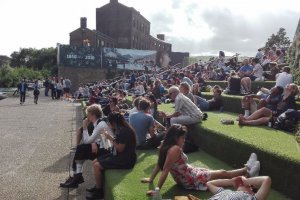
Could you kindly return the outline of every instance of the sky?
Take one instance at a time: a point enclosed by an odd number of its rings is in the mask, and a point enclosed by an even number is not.
[[[219,50],[225,51],[226,55],[237,53],[248,56],[253,56],[256,52],[258,48],[263,46],[270,35],[277,32],[281,26],[286,29],[287,35],[291,40],[293,39],[300,16],[300,7],[296,0],[273,0],[271,1],[255,0],[157,0],[119,0],[119,2],[130,7],[133,7],[151,22],[151,34],[155,36],[160,33],[166,34],[166,41],[172,43],[173,47],[173,51],[189,52],[193,55],[213,55],[217,54]],[[88,28],[92,29],[96,29],[96,8],[100,7],[108,3],[110,0],[13,0],[1,0],[0,7],[0,55],[10,55],[13,51],[17,51],[21,48],[26,48],[30,47],[34,48],[55,47],[57,43],[65,44],[69,44],[69,33],[80,27],[80,17],[87,17]]]

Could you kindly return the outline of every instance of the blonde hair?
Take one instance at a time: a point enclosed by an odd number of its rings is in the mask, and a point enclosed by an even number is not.
[[[296,96],[297,95],[299,94],[299,87],[294,83],[290,84],[290,85],[292,88],[292,94]]]
[[[102,110],[100,105],[96,104],[92,104],[94,105],[88,106],[86,110],[87,114],[95,115],[97,119],[102,118],[103,114]]]

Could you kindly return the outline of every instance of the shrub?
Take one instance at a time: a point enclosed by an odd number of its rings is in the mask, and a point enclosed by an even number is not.
[[[6,65],[0,68],[0,87],[10,87],[13,85],[14,79],[13,81],[13,76],[12,74],[13,70],[10,66]]]
[[[45,70],[45,69],[40,71],[36,71],[32,69],[24,67],[16,68],[11,68],[11,67],[7,65],[0,68],[0,87],[12,87],[16,86],[21,79],[24,78],[31,81],[38,79],[43,79],[50,76],[50,74],[49,70]]]

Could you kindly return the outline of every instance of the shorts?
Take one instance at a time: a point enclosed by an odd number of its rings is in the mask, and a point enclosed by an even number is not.
[[[255,81],[257,78],[258,77],[251,75],[253,76],[248,77],[252,80],[250,81]]]
[[[104,170],[109,169],[132,169],[134,166],[136,162],[136,154],[134,158],[130,159],[128,157],[120,156],[114,156],[114,155],[110,153],[103,156],[98,157],[97,159],[101,166],[102,166]]]
[[[34,90],[34,95],[37,96],[41,93],[40,92],[39,90]]]
[[[70,88],[64,88],[64,92],[66,93],[70,93]]]

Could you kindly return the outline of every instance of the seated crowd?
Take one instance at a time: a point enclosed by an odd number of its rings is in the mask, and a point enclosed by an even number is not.
[[[172,69],[165,73],[152,75],[147,73],[141,73],[139,77],[133,72],[128,79],[124,77],[123,82],[113,83],[101,82],[93,85],[81,86],[75,95],[77,99],[87,99],[86,118],[82,121],[82,126],[77,132],[75,154],[72,167],[74,173],[64,182],[59,185],[64,188],[76,188],[84,182],[83,173],[83,164],[85,160],[92,160],[95,179],[95,187],[86,190],[90,193],[86,199],[96,199],[103,198],[103,172],[108,169],[129,169],[133,168],[137,160],[136,150],[159,149],[157,164],[150,177],[140,180],[144,183],[151,183],[160,171],[162,172],[158,181],[158,188],[162,187],[169,173],[171,174],[176,183],[187,189],[205,191],[209,190],[212,194],[211,199],[256,199],[263,200],[267,198],[271,185],[270,177],[259,177],[260,164],[255,153],[251,154],[249,160],[239,169],[229,171],[200,168],[189,165],[187,161],[186,149],[188,136],[187,126],[203,121],[206,117],[202,111],[223,110],[222,93],[223,89],[217,85],[210,88],[214,96],[210,99],[203,98],[201,94],[204,88],[208,88],[205,81],[213,77],[218,77],[222,80],[227,80],[229,90],[237,84],[247,93],[251,93],[251,81],[276,80],[276,84],[272,89],[261,88],[259,93],[243,96],[242,106],[245,110],[245,115],[240,115],[238,119],[240,125],[266,125],[288,109],[296,109],[295,96],[299,93],[298,86],[293,83],[289,68],[285,67],[281,73],[274,62],[282,61],[282,53],[270,50],[264,56],[260,50],[254,59],[245,59],[241,67],[232,72],[223,59],[224,55],[220,52],[220,58],[217,64],[218,72],[213,71],[210,64],[205,68],[199,64],[192,65],[182,69]],[[168,113],[158,110],[158,104],[173,102],[175,105],[173,113]],[[269,57],[270,73],[265,72],[263,64],[265,56]],[[127,95],[132,95],[132,104],[127,100]],[[236,190],[223,189],[228,186],[232,187]],[[148,191],[147,194],[151,195],[154,191]],[[234,65],[232,59],[229,64]]]

